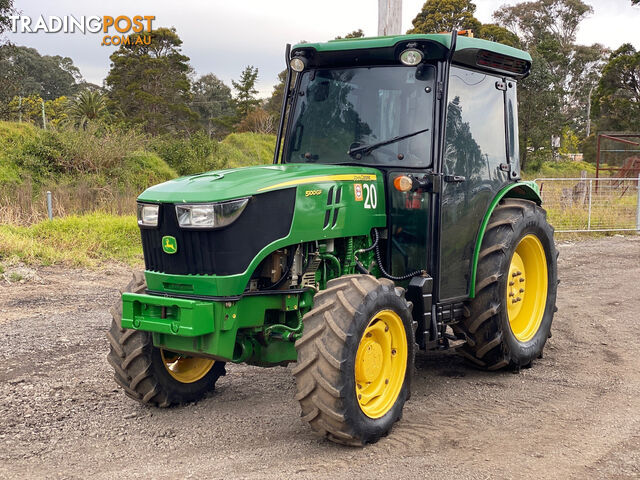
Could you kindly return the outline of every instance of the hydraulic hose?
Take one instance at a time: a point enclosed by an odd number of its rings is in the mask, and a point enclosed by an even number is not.
[[[378,267],[383,275],[387,278],[396,281],[400,281],[408,279],[418,275],[426,274],[426,271],[422,270],[417,270],[408,274],[401,276],[394,276],[388,273],[384,268],[380,251],[379,246],[379,235],[377,229],[373,229],[375,237],[374,243],[372,246],[375,250],[375,255]]]

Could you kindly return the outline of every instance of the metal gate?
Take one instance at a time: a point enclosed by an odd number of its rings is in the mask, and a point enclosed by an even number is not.
[[[541,194],[543,201],[543,207],[547,210],[549,222],[554,226],[557,232],[595,232],[618,231],[640,231],[640,176],[636,178],[542,178],[534,180],[541,189]]]

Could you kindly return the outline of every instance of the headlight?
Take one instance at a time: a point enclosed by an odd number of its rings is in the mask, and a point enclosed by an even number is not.
[[[405,65],[409,66],[413,66],[417,65],[422,61],[423,57],[422,52],[414,48],[408,48],[401,53],[400,57],[400,61]]]
[[[142,226],[155,227],[158,225],[158,221],[159,205],[137,203],[137,215],[138,225]]]
[[[190,204],[176,205],[176,213],[179,225],[183,228],[200,229],[208,229],[224,227],[234,222],[240,215],[248,204],[249,198],[243,198],[238,200],[209,204]]]
[[[306,63],[305,59],[299,57],[295,57],[291,59],[290,64],[291,68],[296,72],[301,72],[305,69],[306,65]]]

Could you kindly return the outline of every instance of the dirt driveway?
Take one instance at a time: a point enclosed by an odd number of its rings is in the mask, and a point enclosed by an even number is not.
[[[73,270],[45,269],[37,272],[40,278],[23,284],[0,284],[0,477],[7,478],[371,478],[640,478],[640,236],[626,236],[560,244],[560,272],[559,309],[544,357],[522,373],[485,373],[468,368],[457,356],[449,354],[421,354],[418,358],[412,398],[390,436],[364,449],[339,447],[316,437],[299,419],[299,407],[294,398],[294,381],[288,368],[262,369],[232,364],[212,395],[196,404],[164,410],[142,407],[125,397],[114,384],[106,357],[107,308],[116,297],[117,287],[129,280],[126,272],[116,268],[101,274]]]

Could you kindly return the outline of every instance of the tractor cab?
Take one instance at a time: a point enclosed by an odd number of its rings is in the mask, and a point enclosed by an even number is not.
[[[340,40],[319,44],[300,44],[293,47],[289,59],[295,78],[287,107],[289,112],[281,160],[283,164],[321,164],[370,166],[382,171],[386,192],[374,192],[374,200],[384,193],[388,206],[388,237],[385,244],[387,264],[391,275],[400,277],[421,270],[435,272],[444,269],[447,274],[438,277],[434,293],[440,301],[465,298],[471,290],[473,252],[484,215],[498,191],[520,179],[516,90],[517,81],[529,73],[531,58],[526,52],[484,40],[458,36],[454,33]],[[371,193],[365,190],[365,209],[370,203]],[[523,184],[522,190],[536,189],[533,185]]]

